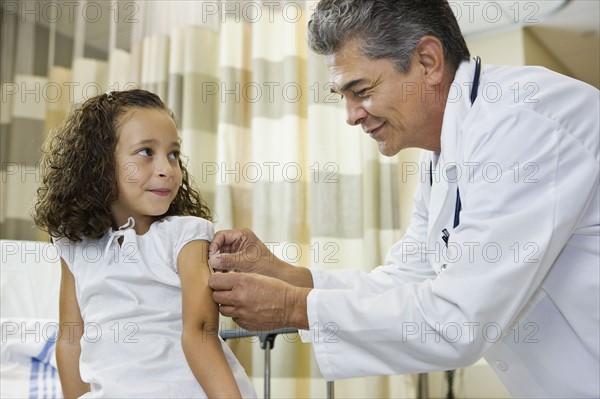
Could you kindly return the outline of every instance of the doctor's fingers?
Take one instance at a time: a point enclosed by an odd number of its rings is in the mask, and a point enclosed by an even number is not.
[[[230,291],[213,291],[213,298],[214,302],[218,303],[221,307],[228,306],[235,308],[235,304],[240,302],[236,297],[237,293]],[[229,313],[225,316],[231,316]]]
[[[261,241],[255,245],[250,245],[234,253],[218,253],[209,258],[209,264],[214,270],[223,271],[238,271],[247,273],[268,274],[270,269],[277,263],[278,259],[268,249]]]
[[[286,302],[286,292],[290,286],[280,280],[255,274],[237,273],[220,274],[224,277],[235,276],[235,282],[225,281],[224,287],[232,286],[230,290],[213,292],[213,298],[215,302],[221,304],[219,308],[221,314],[232,318],[240,326],[253,331],[264,331],[289,326],[287,314],[285,306]],[[222,282],[218,281],[214,286],[221,286]]]
[[[235,319],[239,319],[236,316],[236,309],[234,306],[224,305],[220,305],[219,307],[219,311],[223,316],[230,317]]]
[[[216,232],[211,243],[209,247],[209,257],[219,252],[230,252],[235,251],[233,244],[240,241],[240,239],[243,234],[240,230],[223,230]]]
[[[223,291],[227,292],[233,290],[234,286],[238,284],[238,274],[232,273],[213,273],[209,278],[208,283],[211,288],[216,291]]]
[[[252,302],[254,294],[260,285],[258,285],[254,278],[256,275],[240,273],[214,273],[209,279],[209,286],[214,290],[213,295],[214,301],[222,305],[230,305],[239,308],[243,308],[248,303]]]
[[[233,306],[221,305],[219,308],[220,313],[224,316],[232,318],[235,323],[241,327],[246,329],[250,331],[259,331],[263,330],[262,325],[256,323],[252,321],[253,317],[245,313],[248,313]]]
[[[209,249],[209,254],[213,254],[219,251],[222,253],[231,253],[245,251],[249,248],[260,246],[264,247],[264,245],[250,229],[242,228],[243,229],[231,230],[223,230],[216,233],[212,241],[212,248]]]
[[[230,305],[240,309],[245,308],[260,308],[263,301],[270,299],[274,299],[277,290],[272,289],[284,283],[277,280],[255,274],[239,273],[214,273],[209,279],[209,286],[214,290],[213,295],[213,299],[218,303],[224,305]]]
[[[223,279],[226,281],[218,281],[221,279],[215,279],[211,285],[217,287],[213,293],[213,298],[214,302],[219,304],[219,311],[224,316],[234,318],[237,323],[241,325],[239,320],[243,320],[248,318],[248,299],[253,289],[242,285],[238,285],[235,283],[231,284],[230,279]],[[236,274],[219,274],[222,276],[227,277],[231,276],[236,277]],[[212,276],[220,276],[218,274]],[[237,276],[241,276],[241,274],[237,274]],[[219,288],[223,288],[220,290],[216,290]],[[253,317],[249,317],[250,321]]]
[[[244,261],[246,256],[240,252],[235,253],[222,253],[216,254],[209,258],[208,262],[210,267],[216,271],[240,271],[245,272],[249,271],[248,263]]]

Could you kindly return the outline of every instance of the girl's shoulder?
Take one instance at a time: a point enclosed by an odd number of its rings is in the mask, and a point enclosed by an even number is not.
[[[78,262],[82,259],[87,260],[88,254],[100,254],[102,250],[102,242],[107,234],[100,239],[93,239],[82,237],[80,241],[76,242],[72,241],[65,237],[58,238],[52,237],[52,242],[57,251],[58,256],[64,261],[71,271],[73,271],[73,266],[76,261]]]
[[[211,222],[202,218],[194,216],[169,216],[154,223],[159,230],[171,232],[171,234],[176,233],[183,233],[188,232],[195,235],[202,235],[207,237],[206,239],[211,240],[214,233],[214,228]]]
[[[214,228],[212,223],[205,219],[193,216],[169,216],[153,224],[157,237],[163,244],[167,244],[173,248],[176,253],[189,242],[195,240],[201,240],[212,241],[214,234]]]

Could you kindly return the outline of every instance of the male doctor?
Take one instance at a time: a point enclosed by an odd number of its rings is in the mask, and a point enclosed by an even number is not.
[[[326,271],[295,267],[276,258],[250,230],[221,231],[215,235],[209,263],[215,270],[234,270],[246,273],[214,273],[209,282],[222,313],[248,329],[268,329],[291,326],[304,330],[303,337],[312,341],[321,373],[329,380],[360,376],[426,372],[468,366],[484,356],[512,395],[522,397],[599,397],[600,296],[599,93],[594,87],[538,67],[495,67],[472,60],[447,0],[410,1],[396,0],[321,0],[309,24],[309,46],[326,57],[331,79],[346,102],[348,124],[361,126],[376,142],[382,155],[393,156],[406,147],[424,148],[421,164],[428,176],[415,192],[411,225],[403,239],[390,249],[385,264],[366,274],[358,270]]]

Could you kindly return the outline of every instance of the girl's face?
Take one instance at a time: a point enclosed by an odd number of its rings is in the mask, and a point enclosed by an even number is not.
[[[116,227],[126,224],[128,216],[136,220],[135,229],[138,234],[144,234],[156,218],[166,212],[174,199],[182,183],[182,172],[178,162],[180,146],[175,123],[166,111],[154,109],[132,109],[123,116],[117,132],[118,138],[115,151],[116,170],[119,198],[110,205]]]

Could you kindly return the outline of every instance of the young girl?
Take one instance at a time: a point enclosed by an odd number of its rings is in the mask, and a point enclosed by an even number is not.
[[[220,397],[256,397],[255,392],[242,367],[218,335],[218,310],[207,282],[210,272],[207,263],[208,244],[213,234],[209,210],[191,185],[187,170],[180,159],[180,145],[173,115],[156,95],[142,89],[104,94],[90,99],[72,113],[58,132],[50,138],[42,160],[43,175],[34,216],[37,225],[51,234],[61,255],[60,319],[56,353],[60,378],[65,397]]]

